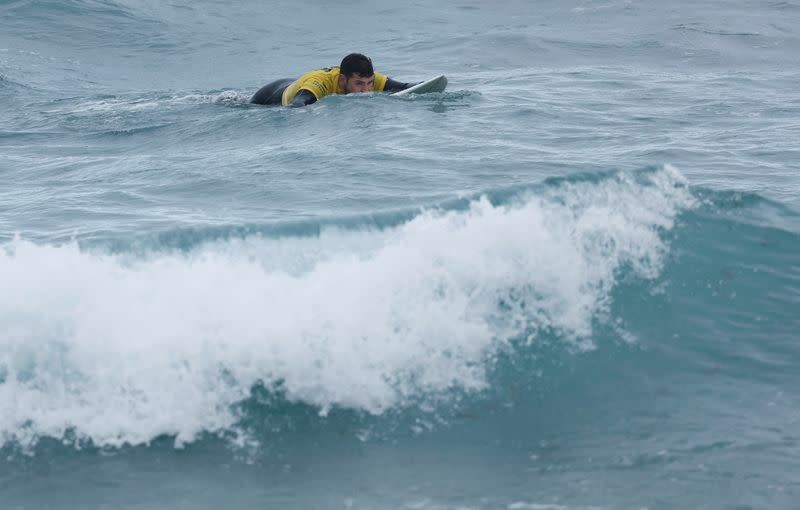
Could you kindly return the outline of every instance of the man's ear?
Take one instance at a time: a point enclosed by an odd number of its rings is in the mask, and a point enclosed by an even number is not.
[[[339,89],[340,89],[345,92],[346,92],[345,87],[347,78],[344,74],[340,74],[338,78],[338,83]]]

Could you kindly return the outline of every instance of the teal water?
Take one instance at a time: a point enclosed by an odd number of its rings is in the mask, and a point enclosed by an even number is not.
[[[794,508],[800,495],[800,336],[800,92],[800,5],[795,2],[514,2],[366,3],[152,2],[141,0],[5,1],[0,9],[0,509],[182,508],[487,508],[527,509]],[[447,92],[401,99],[380,95],[330,97],[302,110],[249,106],[251,94],[269,80],[335,64],[349,51],[363,51],[390,77],[411,81],[445,73],[450,84]]]

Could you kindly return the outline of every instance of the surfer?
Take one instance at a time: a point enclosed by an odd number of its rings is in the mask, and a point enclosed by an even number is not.
[[[416,84],[398,82],[381,73],[374,72],[371,59],[359,53],[353,53],[346,56],[338,67],[332,67],[309,72],[296,79],[282,79],[274,81],[264,86],[255,93],[249,102],[264,105],[281,105],[295,107],[311,104],[325,96],[333,94],[344,94],[377,91],[397,92],[408,88]]]

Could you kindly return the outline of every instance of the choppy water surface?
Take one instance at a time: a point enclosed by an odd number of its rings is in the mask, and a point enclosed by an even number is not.
[[[799,5],[795,2],[538,2],[294,3],[0,0],[0,498],[3,508],[505,508],[509,509],[662,508],[793,508],[800,495],[800,371],[800,178]],[[250,95],[267,81],[338,63],[349,51],[363,51],[390,77],[411,81],[446,73],[450,82],[447,92],[400,99],[378,94],[327,98],[301,110],[248,105]]]

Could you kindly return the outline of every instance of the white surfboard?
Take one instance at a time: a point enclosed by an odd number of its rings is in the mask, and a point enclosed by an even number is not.
[[[445,75],[440,75],[420,83],[404,90],[399,91],[393,94],[399,96],[411,94],[420,94],[434,92],[441,92],[445,90],[448,82]]]

